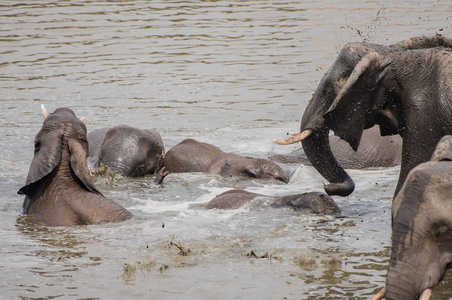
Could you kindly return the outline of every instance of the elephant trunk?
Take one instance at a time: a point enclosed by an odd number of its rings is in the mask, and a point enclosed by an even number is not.
[[[416,289],[414,288],[413,283],[409,281],[404,273],[397,270],[393,270],[392,272],[388,272],[387,277],[385,291],[385,299],[388,300],[409,300],[409,299],[413,300],[417,300],[419,295],[417,293]]]
[[[121,159],[113,160],[112,161],[110,160],[102,159],[100,162],[105,165],[110,167],[110,168],[124,176],[134,177],[132,173],[132,169],[129,163],[125,162]]]
[[[431,292],[431,288],[420,288],[420,285],[413,282],[411,277],[419,276],[425,272],[425,271],[417,269],[412,266],[400,266],[400,264],[396,270],[390,268],[387,275],[385,291],[385,299],[388,300],[428,300],[430,296]]]
[[[423,230],[424,223],[420,219],[408,223],[400,220],[403,216],[393,222],[392,247],[392,251],[387,274],[385,287],[387,300],[407,300],[428,299],[431,289],[443,278],[445,271],[445,262],[442,263],[441,255],[435,241],[429,238],[429,234],[428,230]],[[398,210],[404,209],[405,213],[411,209],[406,206]]]
[[[329,140],[329,130],[323,127],[319,130],[314,131],[310,136],[302,140],[302,146],[307,157],[316,170],[326,179],[331,183],[324,186],[324,189],[328,195],[348,196],[353,192],[355,186],[353,181],[350,177],[340,165],[335,158],[331,150]]]

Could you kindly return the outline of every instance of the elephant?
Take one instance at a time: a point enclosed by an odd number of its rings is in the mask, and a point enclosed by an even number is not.
[[[354,151],[347,142],[334,135],[329,137],[329,143],[332,151],[339,164],[345,169],[363,169],[375,167],[392,167],[400,165],[402,148],[402,139],[399,135],[383,136],[380,135],[380,127],[377,125],[363,131],[362,139],[357,151]],[[278,163],[301,163],[305,165],[311,165],[302,148],[287,154],[278,154],[270,157],[271,160]]]
[[[381,135],[390,135],[399,134],[403,139],[400,175],[394,195],[399,191],[409,171],[418,164],[428,160],[436,144],[442,136],[452,132],[452,122],[449,121],[452,109],[451,88],[452,82],[451,57],[452,40],[439,35],[414,37],[389,46],[367,43],[350,43],[344,46],[333,64],[321,80],[302,117],[300,134],[284,141],[287,143],[301,141],[304,150],[310,162],[329,183],[324,187],[328,195],[348,196],[354,189],[354,182],[335,158],[329,145],[329,131],[332,130],[335,134],[349,143],[356,152],[362,138],[363,130],[379,124]]]
[[[52,114],[48,114],[45,107],[41,106],[45,120],[42,127],[35,137],[35,144],[34,154],[25,184],[18,192],[21,195],[25,195],[23,206],[23,213],[35,216],[40,221],[49,226],[63,226],[97,224],[123,221],[132,217],[131,213],[120,205],[104,196],[95,187],[89,172],[87,164],[88,147],[86,126],[74,113],[71,109],[65,107],[56,109]]]
[[[300,210],[317,214],[340,214],[340,209],[331,197],[323,193],[313,192],[277,197],[272,197],[237,189],[232,189],[217,196],[208,203],[206,207],[208,209],[236,209],[257,198],[270,199],[272,202],[271,206],[276,208],[288,206],[293,208],[296,210]]]
[[[170,173],[199,172],[211,173],[229,177],[238,176],[267,179],[274,179],[288,183],[288,177],[282,169],[277,164],[265,159],[246,157],[231,153],[226,153],[215,146],[192,139],[186,139],[174,146],[165,154],[163,161],[163,167]]]
[[[89,152],[89,162],[91,166],[98,167],[102,164],[108,166],[122,175],[129,177],[137,177],[156,173],[160,168],[164,154],[164,147],[162,139],[160,135],[157,131],[149,129],[145,130],[125,125],[115,126],[116,127],[98,129],[93,131],[88,134]]]
[[[427,299],[419,296],[429,295],[431,291],[442,279],[447,268],[452,267],[452,217],[450,213],[452,209],[452,136],[447,135],[440,140],[430,160],[417,166],[410,171],[400,191],[395,198],[392,205],[392,251],[386,278],[385,297],[389,300]],[[372,299],[381,299],[384,293],[383,293]]]

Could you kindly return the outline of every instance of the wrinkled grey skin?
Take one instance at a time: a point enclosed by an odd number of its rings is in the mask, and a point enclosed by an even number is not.
[[[390,46],[366,43],[351,43],[344,46],[334,63],[323,77],[304,113],[301,124],[301,132],[308,128],[314,132],[311,136],[302,141],[303,148],[310,162],[329,183],[324,190],[331,195],[347,196],[354,191],[354,182],[336,160],[330,148],[329,137],[330,130],[350,144],[356,150],[360,142],[363,130],[379,124],[382,135],[400,134],[403,140],[401,171],[396,194],[409,171],[418,164],[428,159],[441,136],[450,132],[450,123],[445,117],[450,115],[450,87],[451,73],[449,68],[450,56],[448,50],[439,46],[452,48],[452,40],[441,36],[428,36],[411,38]],[[350,84],[350,76],[363,58],[372,53],[369,57],[374,57],[376,53],[380,59],[378,63],[374,62],[354,84]],[[341,90],[349,82],[347,91]],[[431,126],[424,120],[432,121]],[[432,129],[432,134],[427,134]]]
[[[363,131],[363,135],[357,151],[354,151],[348,143],[336,136],[330,136],[330,147],[338,163],[345,169],[363,169],[375,167],[391,167],[400,165],[402,148],[402,139],[399,135],[385,136],[381,136],[379,126],[377,125]],[[305,165],[311,165],[302,148],[287,154],[280,154],[271,156],[270,159],[278,163],[301,163]]]
[[[93,167],[98,167],[103,164],[118,172],[124,176],[133,177],[143,176],[147,174],[153,174],[158,171],[162,162],[164,153],[164,148],[162,139],[159,133],[154,130],[145,130],[125,125],[121,125],[110,128],[104,128],[92,131],[88,135],[90,163]]]
[[[325,194],[315,192],[276,197],[267,196],[242,190],[235,189],[223,193],[217,196],[206,205],[207,209],[236,209],[257,198],[269,199],[269,200],[273,201],[271,205],[276,208],[288,206],[293,208],[296,210],[318,214],[339,214],[340,210],[339,208],[332,198]]]
[[[288,177],[278,165],[270,161],[263,159],[244,157],[236,154],[226,153],[214,146],[210,144],[199,142],[193,139],[186,139],[173,147],[167,152],[164,158],[163,163],[165,170],[171,173],[198,172],[204,172],[222,175],[227,177],[238,176],[267,179],[276,179],[284,182],[288,182]]]
[[[392,252],[386,280],[386,299],[401,300],[418,299],[424,289],[435,287],[442,279],[447,268],[449,268],[452,261],[452,161],[452,136],[445,136],[439,143],[430,161],[421,164],[410,171],[404,184],[393,202],[392,209],[393,226],[392,241]]]
[[[46,118],[41,129],[35,137],[35,153],[29,171],[25,186],[17,192],[22,195],[26,195],[23,205],[23,212],[34,216],[48,226],[62,226],[96,224],[122,221],[128,219],[133,215],[121,206],[111,200],[104,197],[95,187],[91,178],[87,165],[88,145],[86,135],[86,127],[75,115],[72,110],[65,108],[59,108]]]

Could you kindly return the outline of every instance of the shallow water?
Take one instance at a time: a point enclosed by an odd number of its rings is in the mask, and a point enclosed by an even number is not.
[[[24,184],[33,152],[33,140],[42,123],[39,106],[44,103],[50,112],[63,105],[72,108],[78,116],[85,116],[88,130],[120,124],[155,129],[161,133],[166,149],[188,137],[211,143],[228,152],[257,157],[290,152],[299,146],[280,147],[270,141],[298,129],[302,113],[320,79],[345,43],[362,40],[387,44],[422,34],[451,34],[451,5],[432,0],[419,3],[411,1],[279,1],[81,1],[3,1],[0,5],[0,102],[1,108],[0,159],[0,287],[2,299],[97,298],[178,299],[367,299],[384,285],[390,250],[390,214],[391,198],[398,175],[398,168],[351,171],[357,190],[347,198],[335,198],[342,211],[341,217],[302,215],[289,209],[272,209],[265,203],[252,203],[236,211],[206,211],[204,205],[217,194],[232,188],[245,188],[250,191],[271,195],[322,190],[324,181],[312,168],[286,164],[282,167],[293,176],[288,185],[258,180],[226,179],[204,174],[171,174],[159,188],[152,184],[152,176],[136,179],[96,180],[99,190],[132,211],[135,217],[125,223],[69,228],[48,228],[21,214],[22,197],[15,193]],[[449,299],[452,294],[450,274],[435,291],[433,299]]]

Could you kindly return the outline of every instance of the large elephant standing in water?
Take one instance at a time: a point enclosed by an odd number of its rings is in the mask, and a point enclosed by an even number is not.
[[[59,108],[49,115],[43,107],[43,112],[45,119],[42,127],[35,137],[35,149],[25,186],[17,192],[22,195],[26,195],[23,205],[23,213],[34,215],[37,219],[50,226],[61,226],[95,224],[128,220],[132,215],[129,211],[101,194],[94,185],[87,166],[88,144],[86,134],[86,128],[82,121],[78,119],[72,110],[68,108]]]
[[[442,279],[447,268],[451,267],[452,259],[452,173],[452,136],[444,136],[438,144],[430,161],[421,164],[410,171],[400,191],[393,201],[392,210],[393,225],[391,258],[386,279],[386,300],[396,300],[427,299],[419,296],[430,295],[430,289],[436,286]],[[381,295],[372,299],[381,299]]]
[[[290,140],[300,141],[309,160],[322,176],[330,182],[324,189],[328,194],[346,196],[354,191],[354,182],[336,160],[330,148],[329,137],[330,130],[349,143],[355,151],[358,147],[364,129],[380,124],[381,135],[400,134],[403,139],[401,171],[395,194],[397,194],[409,171],[417,165],[429,159],[436,144],[442,136],[452,132],[452,122],[450,118],[452,111],[452,55],[449,48],[452,48],[452,40],[441,36],[429,36],[412,38],[390,46],[364,43],[350,43],[345,46],[330,69],[323,77],[304,113],[301,124],[301,133]]]
[[[116,127],[98,129],[93,131],[88,134],[89,150],[89,161],[91,166],[98,167],[101,163],[110,167],[124,176],[133,177],[137,177],[155,173],[159,170],[163,160],[164,152],[164,147],[162,139],[160,135],[157,131],[150,129],[145,130],[138,128],[125,125],[115,126]]]

